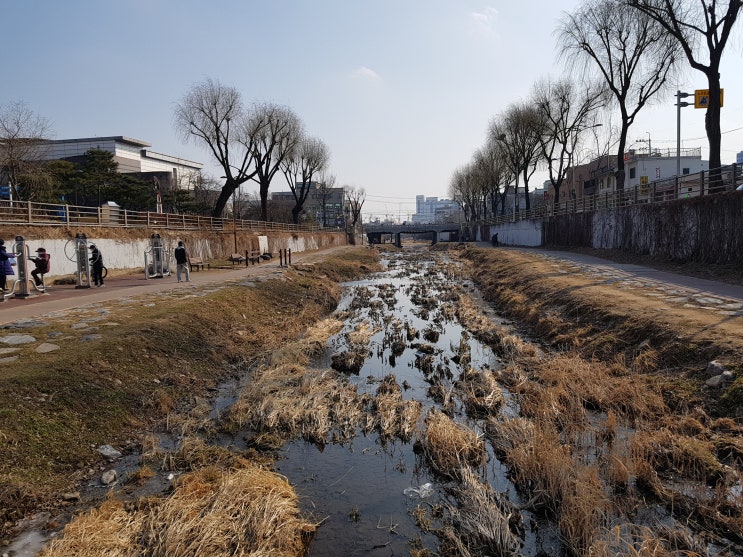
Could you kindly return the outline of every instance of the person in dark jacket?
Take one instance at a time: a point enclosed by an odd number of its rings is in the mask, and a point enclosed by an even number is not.
[[[91,256],[89,260],[92,266],[92,273],[95,286],[100,287],[104,286],[103,279],[103,269],[104,267],[102,254],[95,244],[90,244]]]
[[[41,286],[43,282],[42,276],[50,271],[50,256],[42,246],[36,250],[37,256],[29,259],[35,263],[35,269],[31,273],[36,286]]]
[[[182,271],[185,271],[186,281],[190,281],[189,257],[186,249],[182,241],[178,241],[178,245],[174,251],[174,255],[177,266],[177,281],[181,282]]]
[[[15,275],[11,265],[11,256],[7,252],[4,244],[4,240],[0,239],[0,288],[3,292],[6,288],[7,275]]]

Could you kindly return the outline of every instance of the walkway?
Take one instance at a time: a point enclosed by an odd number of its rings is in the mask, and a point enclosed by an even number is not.
[[[231,269],[213,269],[191,272],[191,281],[178,283],[174,274],[168,277],[156,279],[146,279],[142,273],[107,278],[103,288],[78,289],[73,285],[53,285],[48,287],[46,295],[35,293],[27,298],[9,298],[4,302],[0,302],[0,329],[4,325],[18,321],[30,319],[80,306],[161,292],[180,288],[186,294],[198,287],[210,284],[233,282],[245,277],[269,277],[279,275],[287,268],[280,266],[278,257],[274,259],[246,267],[242,265]],[[307,262],[319,253],[326,254],[330,250],[292,254],[292,264]]]
[[[647,296],[682,305],[689,308],[710,310],[727,316],[743,316],[743,286],[739,286],[710,280],[667,272],[640,265],[615,262],[590,255],[537,248],[522,248],[500,247],[497,249],[506,249],[524,252],[553,260],[562,273],[575,272],[598,278],[607,284],[613,284],[620,288],[631,288],[643,290]],[[484,247],[490,243],[480,243]]]

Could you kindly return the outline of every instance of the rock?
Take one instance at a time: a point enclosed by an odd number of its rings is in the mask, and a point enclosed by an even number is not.
[[[115,470],[108,470],[102,473],[101,480],[102,485],[111,485],[117,481],[117,474]]]
[[[18,348],[0,348],[0,355],[4,355],[13,354],[20,351],[22,349]]]
[[[80,323],[72,324],[71,329],[76,330],[82,329],[86,329],[90,326],[87,323],[83,322]]]
[[[12,363],[18,360],[18,356],[10,356],[8,357],[0,358],[0,364],[5,364]]]
[[[70,492],[62,494],[62,499],[65,501],[73,502],[80,501],[81,497],[80,492]]]
[[[103,335],[99,334],[89,334],[91,335],[87,335],[83,336],[81,340],[85,342],[88,342],[96,340],[103,338]]]
[[[709,378],[705,383],[705,385],[712,388],[718,388],[722,386],[724,382],[722,374]]]
[[[9,335],[4,337],[0,337],[0,343],[12,345],[26,344],[36,342],[36,338],[32,336],[28,335],[23,335],[18,334],[14,335]]]
[[[712,360],[708,365],[706,371],[708,377],[713,377],[722,374],[725,370],[724,366],[716,360]]]
[[[721,374],[722,380],[722,382],[726,385],[732,383],[735,379],[735,377],[734,372],[730,371],[731,370],[726,370]]]
[[[112,460],[120,458],[123,454],[109,445],[102,445],[97,448],[97,451],[105,457]]]
[[[59,345],[58,345],[51,343],[42,343],[42,344],[38,346],[35,350],[35,352],[40,353],[47,353],[55,351],[59,349]]]

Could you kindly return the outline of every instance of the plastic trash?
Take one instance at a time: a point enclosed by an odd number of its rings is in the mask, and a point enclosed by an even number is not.
[[[434,489],[432,483],[425,483],[416,488],[417,487],[411,487],[404,489],[403,493],[407,496],[411,497],[415,497],[426,498],[430,496],[434,493]]]

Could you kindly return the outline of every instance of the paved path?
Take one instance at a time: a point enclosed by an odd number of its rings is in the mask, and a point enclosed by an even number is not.
[[[642,290],[647,296],[661,299],[670,303],[676,303],[688,307],[708,310],[729,316],[743,316],[743,287],[725,283],[662,271],[648,267],[634,264],[620,263],[585,254],[535,248],[522,248],[500,247],[496,249],[509,249],[537,255],[552,260],[561,273],[577,272],[595,277],[605,283],[614,285],[619,288],[630,288]],[[489,246],[488,242],[480,244],[484,246]]]
[[[285,269],[280,266],[277,258],[254,265],[236,267],[232,269],[213,269],[191,272],[191,281],[178,283],[174,275],[158,279],[146,279],[143,273],[114,277],[109,275],[103,288],[78,289],[73,285],[53,285],[48,288],[46,294],[35,293],[27,298],[9,298],[4,302],[0,302],[0,326],[17,321],[33,318],[83,305],[160,292],[173,289],[184,289],[184,294],[195,287],[213,283],[222,283],[237,280],[244,277],[264,277],[281,274]],[[301,263],[319,251],[302,254],[292,254],[292,264]]]

